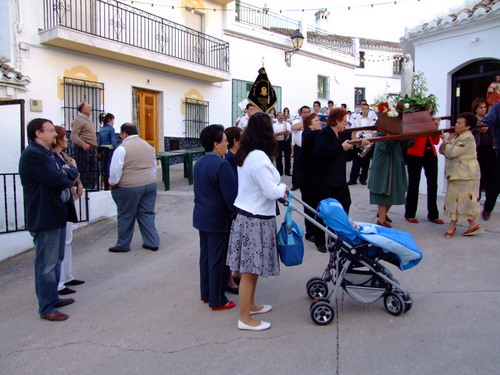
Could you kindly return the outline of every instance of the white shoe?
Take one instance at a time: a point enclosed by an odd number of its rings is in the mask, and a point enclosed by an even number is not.
[[[257,314],[261,314],[266,313],[272,310],[272,307],[273,306],[264,304],[262,309],[257,311],[250,311],[251,316],[252,315]]]
[[[261,321],[259,326],[251,326],[244,323],[239,320],[238,323],[238,329],[243,330],[260,331],[268,329],[271,327],[271,323],[265,321]]]

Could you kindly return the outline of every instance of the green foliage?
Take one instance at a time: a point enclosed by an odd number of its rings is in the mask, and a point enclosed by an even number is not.
[[[429,110],[435,113],[438,108],[437,97],[433,94],[426,95],[428,89],[426,85],[426,79],[424,73],[419,71],[414,74],[412,82],[412,93],[411,97],[406,96],[405,98],[399,97],[397,102],[401,104],[406,108],[403,112],[415,112],[423,110]]]

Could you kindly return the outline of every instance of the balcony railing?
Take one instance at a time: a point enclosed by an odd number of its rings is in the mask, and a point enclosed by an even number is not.
[[[266,30],[272,31],[283,35],[290,36],[292,32],[300,28],[300,22],[292,19],[280,16],[277,14],[266,11],[262,8],[259,8],[236,0],[236,9],[235,20],[238,22],[245,23],[251,25],[258,26]]]
[[[229,44],[224,41],[125,4],[114,0],[44,0],[44,26],[45,30],[62,27],[161,54],[227,72],[229,71]]]
[[[307,33],[307,41],[312,44],[327,48],[339,53],[349,55],[353,55],[353,43],[351,37],[341,36],[333,34],[327,31],[316,28],[317,27],[308,26]]]

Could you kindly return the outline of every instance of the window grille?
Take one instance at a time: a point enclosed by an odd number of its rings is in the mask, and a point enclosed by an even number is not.
[[[354,98],[354,102],[356,106],[360,103],[361,100],[365,100],[365,88],[356,87],[355,89]]]
[[[401,75],[402,71],[402,69],[403,57],[399,55],[400,56],[394,56],[393,59],[393,74],[396,75]]]
[[[71,123],[77,114],[79,104],[83,102],[88,102],[92,107],[91,119],[94,123],[96,127],[96,133],[99,129],[99,114],[104,111],[104,83],[64,77],[63,81],[64,93],[64,123],[67,130],[71,130]]]
[[[365,68],[365,53],[364,51],[360,51],[359,54],[359,63],[358,68]]]
[[[205,101],[188,98],[186,98],[184,104],[185,102],[185,138],[199,138],[201,130],[206,127],[209,123],[209,102]]]

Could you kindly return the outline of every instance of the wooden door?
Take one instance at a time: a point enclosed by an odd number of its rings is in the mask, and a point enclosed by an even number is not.
[[[146,141],[158,151],[159,142],[158,141],[158,94],[157,92],[142,90],[137,90],[138,104],[138,119],[139,133],[140,137]]]

